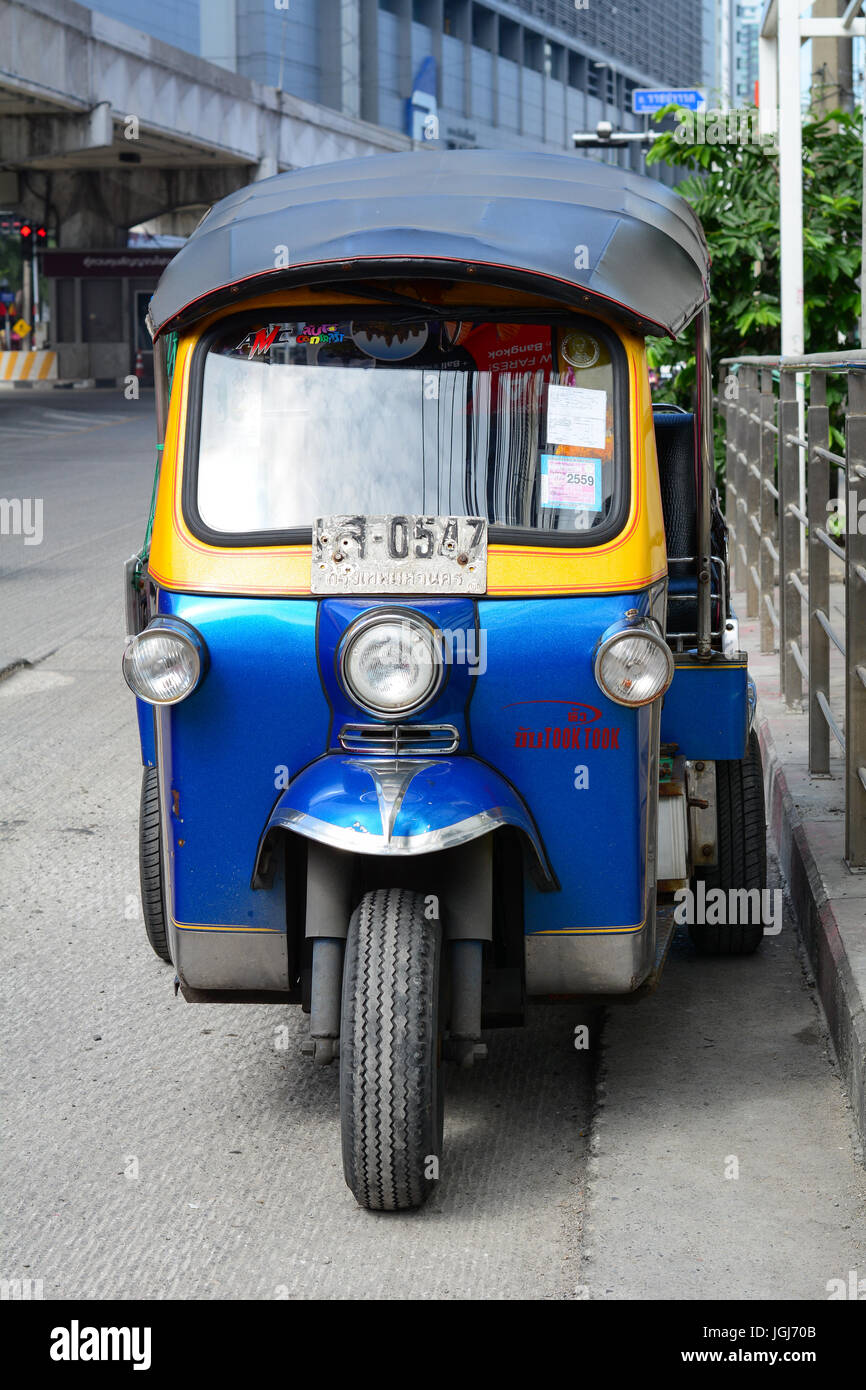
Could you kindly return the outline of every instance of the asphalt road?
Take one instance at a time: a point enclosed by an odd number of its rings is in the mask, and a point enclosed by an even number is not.
[[[140,544],[150,492],[154,452],[151,397],[127,403],[120,392],[55,392],[0,395],[0,499],[42,499],[42,539],[0,534],[0,718],[0,910],[3,919],[3,1278],[42,1279],[45,1298],[384,1298],[583,1299],[826,1298],[827,1281],[866,1271],[866,1187],[823,1024],[801,963],[791,922],[750,961],[703,962],[678,941],[657,995],[604,1014],[563,1005],[533,1009],[527,1030],[490,1034],[490,1061],[449,1080],[442,1185],[421,1213],[381,1216],[358,1210],[343,1183],[339,1149],[337,1068],[316,1068],[296,1050],[305,1025],[299,1011],[269,1006],[191,1006],[173,995],[173,972],[154,957],[145,941],[137,894],[137,813],[140,776],[133,703],[120,678],[122,561]],[[589,1026],[590,1051],[575,1050],[574,1029]]]

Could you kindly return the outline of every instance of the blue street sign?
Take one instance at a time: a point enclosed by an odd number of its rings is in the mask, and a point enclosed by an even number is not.
[[[0,292],[0,303],[7,305],[14,303],[15,297],[15,292],[5,290]]]
[[[652,113],[672,103],[691,110],[697,110],[704,106],[706,98],[705,92],[692,88],[681,88],[650,89],[634,88],[633,93],[633,114]]]

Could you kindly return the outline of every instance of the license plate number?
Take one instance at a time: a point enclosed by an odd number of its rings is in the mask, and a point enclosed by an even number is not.
[[[486,592],[487,560],[487,520],[482,518],[402,515],[370,516],[339,515],[317,518],[313,530],[311,591],[315,594],[351,593],[453,593],[482,594]]]

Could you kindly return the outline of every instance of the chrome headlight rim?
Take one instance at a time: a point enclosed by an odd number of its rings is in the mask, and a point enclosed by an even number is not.
[[[673,654],[667,642],[651,618],[642,618],[632,621],[627,621],[604,633],[599,643],[595,656],[593,670],[596,683],[604,695],[613,702],[625,708],[639,708],[649,705],[662,698],[670,687],[675,673],[675,664]],[[652,695],[641,699],[627,699],[611,692],[602,679],[601,666],[603,659],[618,643],[636,637],[645,638],[662,653],[666,661],[667,677],[663,686]]]
[[[189,698],[199,686],[208,666],[208,652],[205,642],[197,630],[183,620],[169,615],[160,615],[151,620],[149,624],[127,642],[123,653],[121,665],[124,681],[136,698],[154,707],[165,707],[178,704]],[[131,681],[128,666],[128,659],[133,647],[140,646],[157,636],[174,636],[187,647],[193,656],[193,677],[189,686],[180,693],[169,698],[162,699],[138,689]]]
[[[395,723],[424,709],[434,701],[441,692],[446,676],[446,667],[439,630],[429,617],[416,609],[393,607],[380,607],[365,612],[351,622],[341,637],[335,657],[336,673],[341,691],[351,703],[368,714],[387,723]],[[355,644],[369,629],[395,620],[413,626],[429,640],[433,661],[433,678],[425,693],[412,702],[393,709],[386,709],[363,698],[354,688],[348,674],[347,663]]]

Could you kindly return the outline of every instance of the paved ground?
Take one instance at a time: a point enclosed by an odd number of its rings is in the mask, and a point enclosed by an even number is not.
[[[802,972],[790,920],[756,960],[707,964],[680,942],[656,998],[611,1012],[602,1030],[602,1016],[565,1006],[534,1010],[527,1031],[491,1034],[491,1060],[449,1087],[442,1188],[421,1214],[380,1217],[357,1210],[341,1178],[335,1068],[316,1070],[295,1051],[301,1016],[278,1007],[190,1006],[173,996],[172,972],[148,952],[139,915],[136,829],[139,771],[132,701],[121,681],[121,563],[140,541],[150,491],[153,450],[150,400],[126,403],[120,393],[23,394],[0,399],[0,497],[43,497],[43,543],[0,535],[0,668],[30,660],[0,681],[0,908],[3,920],[4,1065],[3,1277],[43,1279],[46,1297],[244,1298],[823,1298],[828,1279],[866,1272],[866,1184],[851,1143],[847,1114],[814,1001]],[[594,1051],[574,1051],[574,1026],[587,1022]],[[288,1019],[290,1048],[279,1048]]]
[[[750,653],[750,669],[756,680],[761,713],[757,725],[764,750],[769,820],[778,842],[783,871],[790,884],[801,935],[804,939],[862,1143],[866,1141],[866,872],[850,868],[846,858],[846,796],[844,755],[818,709],[815,715],[827,741],[829,775],[811,775],[807,680],[802,681],[807,697],[788,708],[779,691],[780,667],[778,651],[761,653],[757,620],[740,622],[740,640]],[[845,658],[830,642],[828,695],[831,712],[846,733]],[[835,630],[845,636],[844,572],[840,560],[830,555],[830,587],[828,611]],[[807,661],[809,652],[808,621],[800,638]],[[739,596],[739,611],[746,612],[745,595]]]

